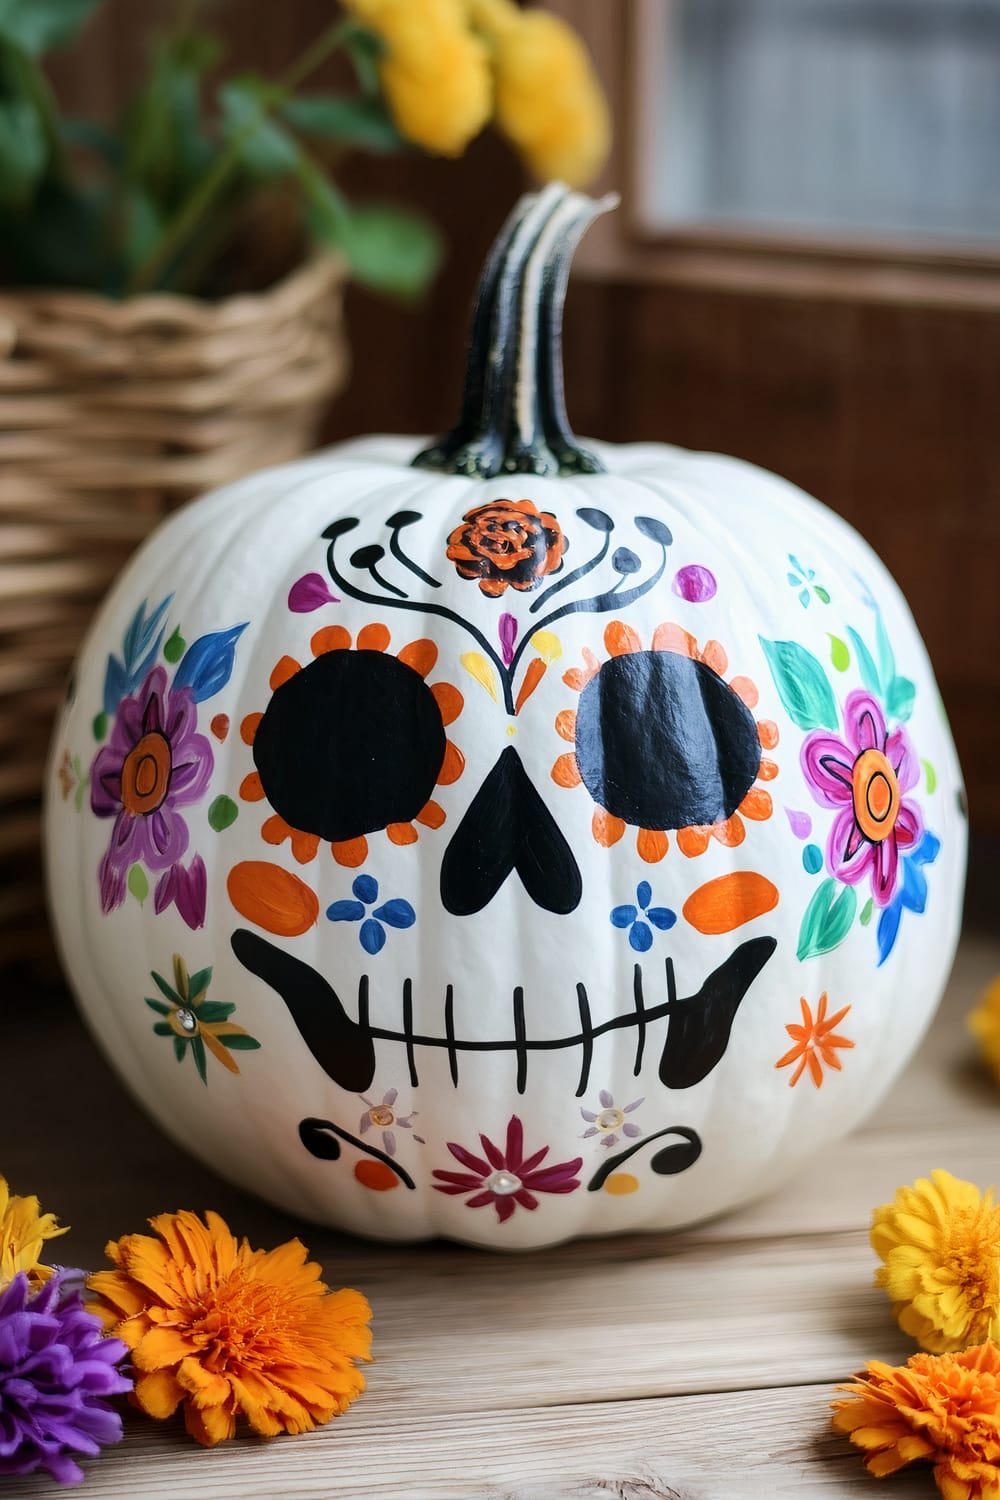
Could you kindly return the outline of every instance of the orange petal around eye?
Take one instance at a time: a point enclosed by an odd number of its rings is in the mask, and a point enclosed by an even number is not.
[[[241,723],[240,730],[241,739],[248,745],[253,743],[263,715],[258,711],[245,716]]]
[[[350,648],[351,642],[351,636],[349,631],[341,625],[330,625],[320,629],[311,637],[311,648],[315,657],[336,650],[345,650]]]
[[[464,698],[461,692],[451,684],[446,682],[440,682],[432,685],[430,690],[437,703],[444,725],[448,726],[460,715],[464,706]]]
[[[268,932],[288,937],[301,935],[314,925],[318,917],[319,903],[315,893],[299,877],[277,865],[261,861],[246,861],[233,866],[227,878],[227,889],[232,906],[245,918]]]
[[[599,845],[607,848],[613,846],[623,837],[626,826],[623,820],[610,813],[604,808],[596,807],[592,819],[592,833],[595,840]]]
[[[693,658],[697,657],[697,644],[694,637],[675,623],[663,622],[655,628],[651,648],[658,651],[667,651]]]
[[[748,708],[752,710],[756,706],[759,696],[757,687],[750,679],[744,676],[736,676],[731,681],[729,685],[732,691],[737,694]]]
[[[438,658],[438,649],[435,643],[426,637],[405,645],[398,653],[398,659],[425,679],[436,663]]]
[[[418,833],[411,823],[405,822],[388,824],[385,830],[390,841],[397,845],[409,845],[418,841]]]
[[[286,654],[277,663],[271,672],[269,681],[272,692],[278,688],[301,670],[300,663]]]
[[[728,657],[722,645],[717,640],[708,640],[701,653],[701,661],[721,676],[726,672],[728,665]]]
[[[739,811],[745,816],[755,821],[764,821],[771,817],[773,809],[772,799],[769,793],[762,788],[754,787],[747,794],[740,806]]]
[[[299,864],[306,864],[314,859],[318,851],[320,841],[318,835],[298,830],[294,828],[291,832],[291,847],[293,856]]]
[[[584,668],[570,668],[563,676],[564,683],[573,690],[581,691],[599,670],[601,665],[596,656],[588,647],[583,647],[582,654],[585,664]]]
[[[560,737],[570,743],[575,743],[576,733],[576,712],[572,710],[561,710],[555,720],[555,728]]]
[[[611,621],[606,627],[604,633],[604,641],[607,651],[613,656],[641,651],[642,647],[640,638],[632,628],[621,621]]]
[[[683,917],[698,931],[707,935],[719,935],[730,931],[772,910],[778,905],[779,894],[775,886],[763,876],[751,871],[737,871],[713,879],[695,890],[683,905]]]
[[[688,826],[677,831],[676,837],[678,848],[687,858],[692,858],[702,855],[707,849],[709,845],[709,828],[704,826]]]
[[[351,840],[332,842],[331,850],[336,863],[349,868],[356,868],[365,862],[368,854],[368,843],[364,835]]]
[[[362,650],[385,651],[389,644],[391,638],[389,629],[382,623],[373,623],[362,628],[357,637],[357,649]]]
[[[758,780],[767,781],[774,779],[777,775],[779,769],[777,764],[768,758],[762,758],[759,764],[758,771]]]
[[[746,835],[745,825],[737,812],[728,819],[719,821],[710,828],[711,835],[722,845],[730,848],[737,847],[744,842]]]
[[[241,783],[239,793],[242,800],[253,802],[263,800],[265,796],[264,789],[259,774],[255,771],[248,774]]]
[[[556,784],[570,789],[580,784],[582,780],[575,754],[566,753],[558,757],[552,768],[551,777]]]
[[[416,821],[422,825],[436,830],[445,822],[446,814],[439,804],[430,799],[416,816]]]
[[[779,741],[779,733],[777,725],[773,721],[767,720],[758,721],[757,726],[759,742],[764,749],[774,749]]]
[[[292,830],[289,824],[276,813],[266,820],[261,829],[261,835],[265,842],[275,846],[279,845],[287,838],[291,836]]]
[[[459,748],[451,741],[447,741],[443,762],[437,776],[437,784],[442,785],[450,785],[460,777],[465,767],[465,757]]]
[[[656,863],[663,859],[669,849],[669,841],[666,833],[659,830],[640,829],[637,836],[636,847],[639,857],[648,863]]]

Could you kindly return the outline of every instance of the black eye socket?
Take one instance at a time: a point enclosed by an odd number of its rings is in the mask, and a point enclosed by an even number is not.
[[[256,732],[252,753],[269,804],[293,827],[333,842],[348,840],[416,817],[431,795],[446,753],[445,729],[438,704],[420,674],[395,657],[375,650],[334,650],[320,656],[276,689]]]
[[[706,664],[670,651],[640,651],[620,654],[606,662],[582,691],[576,719],[576,756],[583,781],[596,803],[632,826],[663,830],[712,824],[733,815],[757,777],[761,752],[755,720],[739,696]]]

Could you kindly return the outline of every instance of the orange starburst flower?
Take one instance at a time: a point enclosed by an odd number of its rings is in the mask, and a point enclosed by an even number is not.
[[[736,809],[728,816],[710,824],[682,826],[675,829],[677,847],[688,859],[704,854],[713,839],[728,849],[740,846],[746,838],[746,821],[763,822],[772,817],[773,803],[768,789],[756,783],[772,781],[779,771],[776,761],[758,752],[756,775]],[[709,640],[700,648],[695,637],[674,622],[663,622],[655,628],[650,647],[651,653],[671,653],[701,663],[751,714],[760,698],[755,684],[747,676],[735,676],[726,682],[729,665],[726,651],[718,641]],[[558,786],[573,788],[585,781],[585,768],[581,768],[581,747],[578,737],[578,711],[566,708],[558,714],[554,726],[559,736],[574,748],[559,755],[550,772]],[[631,655],[647,656],[637,631],[620,620],[612,620],[604,630],[604,643],[610,660]],[[607,849],[622,839],[628,825],[626,818],[600,804],[596,799],[591,828],[594,840]],[[639,857],[649,864],[661,861],[669,850],[669,828],[637,825],[636,847]],[[583,648],[584,666],[566,671],[562,681],[580,694],[605,666],[590,649]],[[778,728],[772,720],[755,721],[760,751],[772,750],[778,745]]]
[[[149,1221],[155,1235],[129,1234],[105,1246],[115,1269],[94,1273],[87,1284],[98,1299],[92,1309],[102,1318],[107,1332],[123,1340],[131,1351],[136,1378],[133,1402],[154,1418],[167,1418],[183,1405],[186,1429],[206,1447],[233,1436],[241,1412],[260,1435],[304,1432],[344,1411],[366,1386],[353,1361],[370,1359],[370,1307],[364,1295],[349,1289],[330,1292],[300,1241],[296,1238],[266,1252],[238,1242],[221,1216],[184,1211],[159,1215]]]
[[[794,1045],[775,1064],[775,1068],[782,1068],[798,1061],[798,1066],[788,1081],[791,1087],[797,1084],[807,1066],[816,1088],[821,1087],[823,1080],[823,1064],[840,1071],[842,1065],[835,1048],[854,1048],[854,1041],[835,1033],[833,1029],[848,1013],[852,1006],[847,1005],[828,1018],[826,1014],[828,1001],[827,992],[822,992],[815,1018],[805,997],[800,997],[802,1024],[788,1023],[785,1028]]]
[[[900,1368],[872,1360],[854,1382],[837,1388],[848,1394],[834,1403],[833,1426],[866,1452],[865,1465],[877,1477],[889,1475],[917,1460],[933,1464],[936,1483],[945,1500],[1000,1500],[1000,1349],[989,1341],[961,1353],[936,1355],[918,1353]]]

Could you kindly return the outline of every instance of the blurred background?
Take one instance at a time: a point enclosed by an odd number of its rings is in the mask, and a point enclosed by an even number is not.
[[[653,439],[732,453],[781,473],[837,510],[873,544],[905,591],[934,662],[967,778],[973,835],[972,909],[995,924],[1000,801],[1000,0],[554,0],[546,9],[570,23],[589,51],[610,107],[614,140],[590,190],[619,189],[623,206],[592,229],[574,264],[565,327],[568,408],[576,431],[618,441]],[[457,410],[468,307],[483,254],[515,197],[531,180],[525,153],[487,129],[456,156],[380,150],[334,156],[343,192],[411,206],[439,228],[445,259],[424,291],[401,302],[356,278],[347,289],[337,377],[315,391],[321,441],[367,431],[438,432]],[[0,299],[0,485],[7,534],[0,563],[0,679],[6,752],[33,714],[41,727],[53,706],[38,685],[65,646],[46,636],[38,604],[55,567],[35,524],[53,448],[49,418],[28,403],[14,348],[25,349],[14,301]],[[155,39],[177,23],[177,0],[109,0],[95,9],[77,36],[39,63],[66,117],[112,123],[128,106]],[[227,71],[282,76],[330,24],[333,0],[205,0],[197,15],[225,37]],[[23,892],[34,838],[33,779],[9,751],[0,860]],[[23,960],[35,912],[4,886],[5,960]],[[154,516],[183,496],[184,483],[164,478],[144,471],[129,513]],[[108,481],[100,465],[86,486],[98,535],[114,529],[122,556],[137,540],[93,498]],[[339,91],[352,79],[352,62],[341,53],[316,66],[309,89]],[[58,506],[53,516],[69,578],[89,544]],[[273,214],[240,229],[282,271]],[[96,589],[97,567],[88,570],[65,628],[79,634]],[[59,483],[73,484],[71,451],[63,449]],[[13,327],[4,376],[3,315]],[[12,148],[0,129],[0,169]]]

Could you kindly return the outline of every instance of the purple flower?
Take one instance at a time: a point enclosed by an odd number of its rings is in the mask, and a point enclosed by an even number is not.
[[[82,1302],[83,1271],[59,1270],[38,1292],[31,1293],[26,1273],[18,1273],[0,1293],[0,1475],[27,1475],[41,1468],[62,1485],[81,1482],[85,1474],[71,1454],[96,1455],[102,1446],[122,1440],[122,1417],[107,1404],[106,1398],[132,1389],[132,1383],[116,1368],[128,1351],[120,1340],[103,1337],[99,1318],[85,1311]]]
[[[397,1151],[396,1128],[406,1131],[412,1131],[416,1110],[404,1116],[396,1113],[394,1108],[399,1093],[394,1087],[384,1093],[380,1104],[363,1095],[358,1096],[367,1107],[360,1120],[359,1131],[362,1136],[374,1127],[382,1130],[383,1147],[388,1156],[395,1156]],[[423,1138],[414,1133],[413,1140],[421,1144],[425,1143]]]
[[[544,1146],[525,1159],[523,1144],[523,1128],[521,1120],[515,1115],[510,1118],[507,1128],[505,1150],[501,1150],[482,1133],[480,1139],[485,1160],[455,1143],[447,1142],[448,1149],[456,1160],[469,1170],[461,1173],[436,1169],[432,1175],[441,1181],[435,1184],[436,1190],[449,1195],[475,1194],[467,1200],[466,1207],[475,1208],[493,1205],[501,1223],[507,1220],[514,1214],[516,1204],[530,1211],[539,1207],[535,1192],[566,1194],[581,1186],[577,1175],[582,1165],[582,1158],[541,1168],[550,1147]]]
[[[600,1111],[581,1108],[581,1115],[589,1128],[583,1132],[582,1138],[602,1137],[601,1145],[609,1149],[619,1142],[619,1134],[629,1138],[638,1138],[642,1133],[641,1128],[633,1122],[625,1120],[626,1115],[633,1112],[643,1104],[644,1098],[639,1098],[621,1107],[616,1106],[613,1094],[606,1089],[599,1092]]]
[[[827,840],[826,861],[830,874],[840,881],[854,886],[868,875],[875,904],[883,908],[890,903],[897,884],[901,854],[912,852],[925,832],[919,804],[905,796],[920,781],[920,764],[910,740],[902,726],[889,734],[882,708],[867,691],[857,690],[848,695],[845,705],[843,738],[822,730],[811,733],[803,743],[800,764],[817,804],[837,811]]]
[[[197,929],[204,926],[207,894],[207,871],[201,855],[196,853],[186,870],[181,863],[173,864],[157,881],[154,896],[154,909],[158,915],[171,904],[175,905],[179,914],[190,928]]]
[[[190,842],[186,822],[178,809],[197,802],[207,789],[214,763],[210,741],[197,732],[197,708],[191,687],[168,687],[166,669],[154,666],[135,695],[121,698],[109,741],[96,755],[90,772],[91,808],[98,817],[114,818],[109,845],[99,867],[102,911],[109,913],[124,901],[128,867],[140,861],[151,871],[167,871],[182,859]]]

